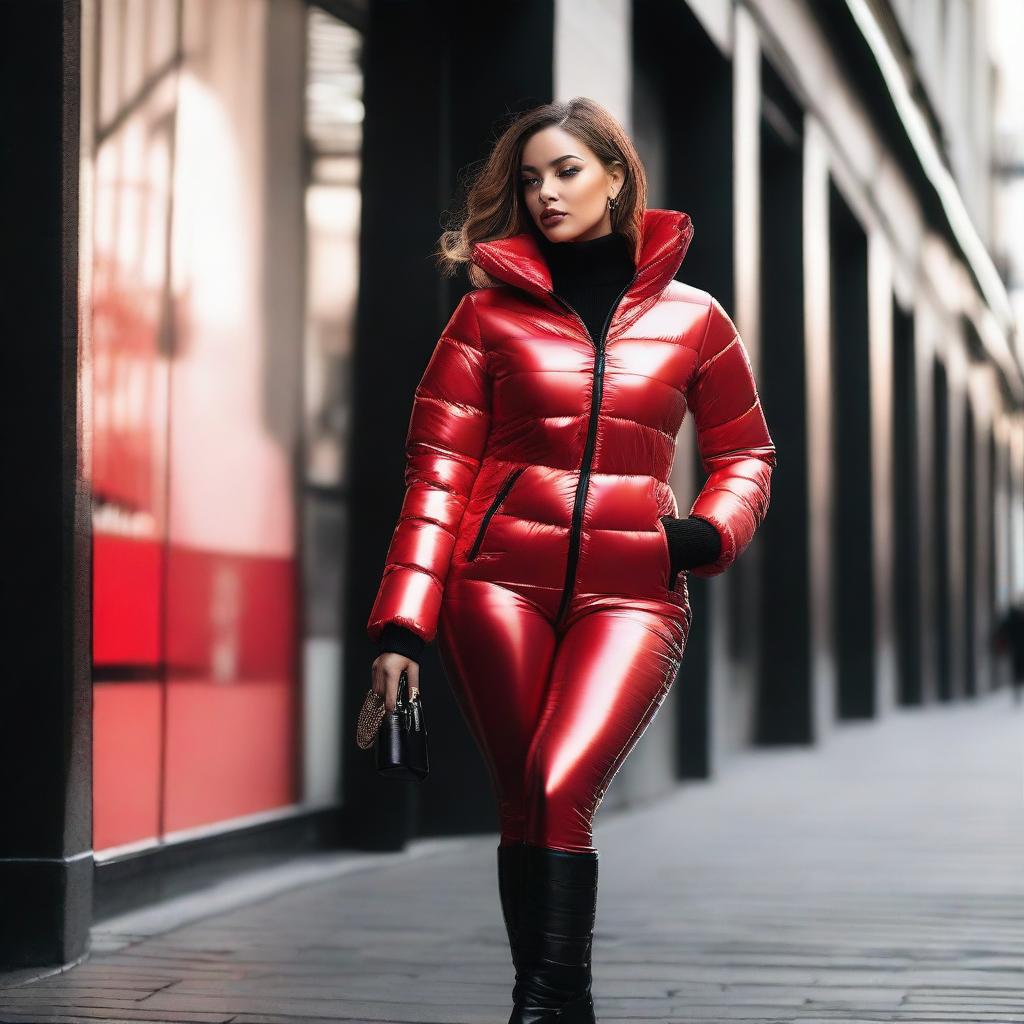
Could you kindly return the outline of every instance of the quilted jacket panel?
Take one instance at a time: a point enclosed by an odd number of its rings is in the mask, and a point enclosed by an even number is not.
[[[501,284],[465,294],[440,335],[414,396],[406,443],[405,497],[386,557],[383,576],[367,625],[374,641],[388,622],[403,626],[429,642],[434,640],[446,579],[454,562],[467,573],[560,594],[563,608],[574,593],[645,594],[668,581],[665,535],[659,516],[679,514],[669,480],[679,431],[688,409],[693,416],[706,481],[689,510],[717,528],[723,541],[717,561],[685,571],[707,578],[725,571],[748,545],[767,511],[776,452],[764,418],[746,348],[730,316],[710,293],[674,280],[693,234],[690,216],[676,210],[645,210],[636,274],[621,296],[601,338],[592,338],[578,315],[552,291],[551,276],[535,238],[528,232],[474,246],[474,261]]]

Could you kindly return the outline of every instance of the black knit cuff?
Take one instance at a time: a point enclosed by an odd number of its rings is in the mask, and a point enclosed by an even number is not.
[[[389,622],[384,626],[378,641],[378,654],[389,653],[397,653],[419,663],[422,657],[422,653],[425,643],[419,635],[411,630],[396,623]]]
[[[661,520],[664,526],[668,541],[671,555],[671,576],[673,580],[679,571],[715,562],[719,558],[721,551],[721,537],[717,529],[707,520],[695,516],[683,517],[662,516]]]

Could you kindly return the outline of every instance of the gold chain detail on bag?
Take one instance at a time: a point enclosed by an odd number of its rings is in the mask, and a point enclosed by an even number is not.
[[[374,744],[375,738],[385,714],[385,698],[371,689],[365,697],[358,717],[356,741],[360,749],[368,749]]]

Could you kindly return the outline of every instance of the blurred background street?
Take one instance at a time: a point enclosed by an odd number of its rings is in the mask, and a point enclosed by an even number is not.
[[[0,1020],[498,1021],[511,985],[495,883],[496,808],[488,776],[431,644],[420,665],[432,759],[423,785],[385,781],[353,737],[376,650],[365,629],[404,495],[404,446],[414,390],[466,281],[440,278],[430,253],[464,196],[463,183],[510,117],[548,100],[591,96],[621,120],[645,162],[650,206],[689,212],[695,236],[677,277],[717,296],[743,334],[778,457],[767,519],[738,563],[720,577],[687,581],[694,616],[684,660],[666,702],[612,783],[595,822],[603,867],[594,986],[601,1020],[1024,1021],[1024,771],[1024,62],[1021,0],[144,0],[10,0],[0,5],[1,188],[0,285],[9,553],[5,600],[8,659],[0,738]],[[671,484],[684,511],[705,481],[690,417],[679,434]]]

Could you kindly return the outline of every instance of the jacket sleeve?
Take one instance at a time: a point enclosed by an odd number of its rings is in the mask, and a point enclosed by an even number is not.
[[[443,591],[456,538],[482,459],[491,423],[491,392],[473,297],[471,291],[462,298],[442,332],[415,393],[406,439],[405,496],[386,557],[383,576],[366,626],[371,639],[377,642],[388,622],[405,627],[429,644],[435,637]]]
[[[693,575],[708,578],[724,572],[746,548],[765,515],[769,506],[771,477],[776,464],[776,450],[766,424],[748,356],[736,326],[716,299],[712,297],[698,352],[697,365],[688,385],[687,403],[694,417],[698,447],[707,479],[690,508],[690,514],[709,521],[721,534],[721,550],[717,560],[689,569]]]

